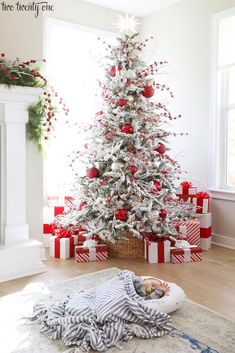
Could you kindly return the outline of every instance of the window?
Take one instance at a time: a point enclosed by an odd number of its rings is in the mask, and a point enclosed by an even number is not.
[[[67,120],[72,124],[76,123],[78,124],[91,121],[95,113],[101,109],[101,99],[99,95],[96,96],[98,89],[97,79],[102,79],[103,73],[101,58],[105,56],[105,47],[98,39],[99,35],[105,41],[110,43],[114,42],[114,35],[110,33],[88,28],[70,23],[52,19],[47,19],[46,26],[46,47],[47,75],[52,83],[52,85],[63,99],[70,110],[70,113]],[[71,161],[71,153],[80,149],[85,143],[86,133],[79,132],[75,129],[66,128],[65,122],[66,118],[61,116],[61,123],[57,122],[55,133],[55,137],[50,139],[46,155],[44,167],[45,173],[45,196],[61,196],[70,194],[73,181],[73,176],[69,165]],[[81,162],[78,167],[81,176],[84,172],[84,166]]]
[[[230,191],[235,191],[235,48],[234,44],[235,32],[235,8],[230,10],[216,15],[213,21],[213,30],[214,40],[212,70],[212,110],[212,149],[211,158],[212,162],[211,175],[211,183],[212,188]]]

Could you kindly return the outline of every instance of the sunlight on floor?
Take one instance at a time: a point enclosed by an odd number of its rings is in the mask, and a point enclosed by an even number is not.
[[[35,283],[30,283],[20,292],[14,293],[1,298],[0,303],[0,327],[1,337],[0,348],[0,352],[5,353],[18,353],[19,351],[31,346],[33,343],[30,338],[30,331],[25,329],[25,325],[28,324],[24,318],[30,316],[33,307],[39,296],[41,297],[46,296],[50,293],[49,287],[42,282],[37,282]]]

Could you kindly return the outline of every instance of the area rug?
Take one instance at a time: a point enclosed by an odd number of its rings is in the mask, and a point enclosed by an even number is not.
[[[62,341],[52,341],[48,339],[39,332],[38,324],[26,325],[22,317],[30,313],[35,302],[40,301],[47,303],[51,303],[58,300],[64,299],[67,295],[72,294],[78,290],[87,289],[100,284],[105,281],[118,274],[120,270],[116,268],[111,268],[106,270],[100,271],[85,275],[57,284],[47,285],[43,283],[32,283],[26,287],[23,291],[0,298],[0,353],[53,353],[64,352],[66,349]],[[186,300],[184,305],[176,312],[171,314],[174,328],[172,334],[162,337],[149,340],[139,339],[121,343],[122,351],[126,353],[217,353],[230,353],[235,352],[235,323],[230,321],[216,313],[191,301]],[[108,349],[108,353],[115,353],[120,352],[120,348],[116,348]]]

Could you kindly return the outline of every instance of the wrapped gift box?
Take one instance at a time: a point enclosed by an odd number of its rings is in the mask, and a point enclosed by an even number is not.
[[[171,263],[177,264],[175,263],[197,262],[202,260],[202,250],[199,246],[193,245],[192,245],[188,248],[180,248],[172,247],[170,253],[170,255]]]
[[[72,236],[65,238],[55,236],[51,236],[50,239],[50,256],[57,258],[64,259],[66,259],[74,256],[74,252],[75,238]]]
[[[47,199],[47,206],[50,207],[62,206],[65,207],[74,207],[74,197],[70,196],[58,197],[60,196],[48,196]]]
[[[155,239],[154,241],[149,238],[145,238],[145,256],[146,260],[150,263],[161,263],[170,262],[170,248],[171,244],[170,240],[167,239],[163,240],[163,238]]]
[[[75,253],[76,261],[79,262],[99,261],[103,261],[108,259],[108,252],[107,245],[103,244],[98,244],[94,247],[90,247],[78,246],[75,247]]]
[[[210,227],[206,228],[201,228],[200,231],[200,245],[203,251],[204,250],[209,250],[211,248],[211,244],[212,228]]]
[[[197,214],[196,216],[197,218],[200,222],[200,227],[203,228],[208,228],[212,226],[212,215],[211,213],[207,213],[205,214]]]
[[[178,232],[182,235],[186,237],[186,239],[190,244],[191,245],[195,245],[200,246],[200,221],[197,219],[190,219],[192,220],[182,221],[178,222],[177,227]]]
[[[206,214],[210,212],[210,195],[205,192],[198,192],[195,197],[192,198],[192,202],[193,202],[195,208],[195,212],[198,214]]]
[[[180,200],[182,200],[186,201],[190,199],[191,202],[191,198],[197,194],[197,188],[193,186],[191,182],[183,181],[180,186],[177,188],[176,193],[176,194]]]

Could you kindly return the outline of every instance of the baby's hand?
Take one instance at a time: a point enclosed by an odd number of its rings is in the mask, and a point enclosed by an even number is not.
[[[169,292],[170,288],[169,284],[168,283],[159,281],[159,283],[158,288],[162,289],[164,291],[164,295],[165,295]]]

